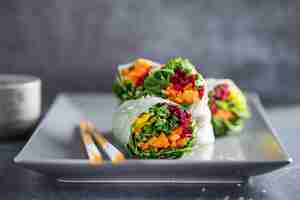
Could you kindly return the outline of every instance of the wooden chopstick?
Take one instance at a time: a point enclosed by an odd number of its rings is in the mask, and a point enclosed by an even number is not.
[[[122,152],[121,152],[106,139],[101,133],[91,122],[87,122],[89,132],[93,135],[93,137],[98,144],[100,145],[111,160],[113,164],[117,164],[122,163],[125,159],[125,157]]]
[[[103,163],[103,159],[101,154],[93,140],[91,134],[89,134],[88,129],[88,125],[85,121],[81,121],[80,124],[80,131],[81,137],[85,147],[86,152],[88,156],[90,164],[95,165],[100,165]]]

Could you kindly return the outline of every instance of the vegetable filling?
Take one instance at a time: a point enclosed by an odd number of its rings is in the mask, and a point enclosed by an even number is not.
[[[166,89],[164,93],[168,98],[169,99],[177,103],[182,104],[191,104],[198,101],[202,98],[204,92],[203,87],[196,88],[195,83],[196,78],[197,80],[197,76],[198,75],[194,74],[189,75],[180,69],[176,69],[174,74],[170,78],[170,84]]]
[[[151,95],[152,96],[157,96],[168,99],[181,105],[188,106],[201,100],[204,94],[204,80],[201,74],[197,72],[194,65],[187,59],[176,57],[168,60],[164,66],[161,66],[149,60],[143,59],[142,58],[138,59],[129,67],[121,69],[115,82],[113,88],[114,92],[122,102],[131,99],[137,99],[143,96]]]
[[[136,87],[143,85],[144,80],[147,75],[149,74],[151,67],[151,62],[147,61],[149,60],[141,59],[137,59],[133,64],[133,65],[128,68],[122,69],[121,71],[122,77],[123,75],[124,80],[128,80],[132,82],[132,84]]]
[[[204,92],[204,82],[203,78],[200,73],[197,72],[195,68],[190,62],[189,60],[178,57],[179,58],[175,58],[169,59],[167,63],[160,69],[151,74],[146,78],[144,83],[145,87],[149,94],[151,94],[163,97],[182,105],[186,105],[188,106],[202,99]]]
[[[243,127],[244,119],[249,117],[250,115],[247,107],[247,103],[245,98],[243,94],[237,88],[233,87],[226,83],[223,83],[216,86],[213,90],[209,92],[209,105],[212,115],[212,122],[216,136],[226,135],[229,130],[235,132],[240,131]]]
[[[121,69],[113,86],[113,91],[118,97],[121,101],[124,101],[133,99],[137,99],[141,97],[146,96],[146,92],[143,85],[145,79],[149,74],[154,64],[152,61],[146,59],[140,58],[136,60],[135,60],[131,66],[127,68]]]
[[[164,103],[158,103],[150,108],[147,112],[142,113],[133,123],[131,127],[131,134],[129,142],[127,146],[132,155],[141,158],[147,158],[151,159],[158,158],[177,158],[182,156],[186,152],[191,150],[195,139],[194,132],[195,127],[192,120],[191,114],[175,105]]]

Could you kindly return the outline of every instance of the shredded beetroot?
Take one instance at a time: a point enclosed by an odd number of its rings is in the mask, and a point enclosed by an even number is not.
[[[218,110],[217,106],[215,102],[215,100],[211,100],[210,107],[210,111],[211,109],[212,114],[215,114]]]
[[[182,137],[192,137],[192,130],[188,127],[184,127],[182,133]]]
[[[174,105],[170,105],[169,103],[168,107],[169,111],[173,114],[179,119],[179,123],[182,128],[182,133],[181,137],[192,137],[192,131],[189,126],[189,125],[191,121],[191,114],[188,112],[181,109],[178,106]]]
[[[215,87],[212,94],[213,94],[210,101],[210,109],[212,113],[213,114],[217,113],[218,109],[217,104],[216,106],[216,101],[217,99],[222,100],[226,100],[229,96],[230,95],[229,86],[228,84],[224,83],[225,84],[221,84]]]
[[[176,69],[174,74],[171,76],[170,81],[174,86],[176,90],[183,90],[186,85],[190,83],[192,83],[194,87],[195,76],[193,75],[188,75],[183,71],[180,69]]]
[[[229,85],[227,84],[221,84],[222,85],[218,85],[216,88],[215,86],[214,93],[214,97],[221,100],[226,100],[228,97],[230,93],[229,89]]]
[[[200,100],[201,98],[202,100],[202,98],[204,94],[204,87],[200,87],[198,90]]]

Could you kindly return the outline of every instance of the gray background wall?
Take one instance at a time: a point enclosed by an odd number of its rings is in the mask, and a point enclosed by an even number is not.
[[[299,12],[300,4],[295,0],[291,1],[281,0],[238,0],[176,1],[172,0],[158,1],[124,0],[120,1],[100,0],[47,0],[12,0],[8,1],[0,1],[0,73],[28,73],[41,77],[44,84],[44,93],[48,100],[52,99],[58,91],[99,91],[110,92],[117,63],[125,63],[130,60],[141,56],[162,62],[172,56],[184,56],[190,59],[206,77],[227,77],[232,78],[239,83],[242,88],[260,93],[266,105],[281,103],[293,103],[300,102],[300,58],[299,54],[300,44]]]

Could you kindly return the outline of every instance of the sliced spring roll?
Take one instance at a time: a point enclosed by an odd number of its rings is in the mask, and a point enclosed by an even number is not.
[[[190,62],[189,60],[178,57],[179,58],[173,58],[168,60],[166,64],[162,67],[154,71],[146,77],[144,82],[144,86],[146,90],[150,95],[157,96],[168,99],[174,102],[187,107],[202,100],[205,93],[205,81],[200,73],[198,73],[194,66]]]
[[[179,58],[173,58],[168,60],[165,65],[161,65],[152,61],[144,59],[140,59],[128,64],[119,66],[117,79],[112,90],[122,102],[132,99],[138,99],[145,96],[155,96],[167,99],[178,104],[191,112],[198,128],[198,132],[204,130],[204,132],[213,132],[211,124],[211,114],[208,105],[207,85],[201,74],[197,72],[194,66],[187,59]],[[203,135],[197,133],[199,144],[204,144],[213,143],[215,139],[213,134],[208,134],[209,137],[202,137]]]
[[[113,132],[114,136],[121,144],[125,145],[132,156],[143,159],[160,159],[167,158],[171,159],[175,158],[179,158],[184,154],[191,151],[194,145],[198,143],[197,137],[201,134],[199,138],[210,138],[214,135],[212,131],[208,131],[202,127],[198,127],[196,122],[189,111],[183,109],[182,107],[175,103],[158,97],[149,97],[141,98],[137,100],[133,100],[127,101],[120,106],[114,114],[113,121]],[[199,132],[200,129],[204,132]]]
[[[199,129],[197,134],[198,140],[198,144],[206,144],[213,143],[215,139],[213,134],[206,134],[204,135],[200,132],[208,132],[212,133],[213,131],[210,121],[211,121],[211,114],[208,105],[208,94],[207,85],[205,80],[202,75],[198,72],[193,64],[189,60],[179,57],[168,59],[165,65],[152,71],[144,80],[144,86],[145,90],[149,95],[158,96],[176,103],[181,106],[190,111],[194,120],[195,120],[196,124]]]
[[[208,92],[209,100],[209,105],[212,115],[212,123],[214,130],[215,136],[222,136],[231,133],[235,133],[241,131],[244,125],[244,120],[250,117],[250,113],[248,107],[246,98],[240,89],[236,85],[232,80],[228,79],[207,79],[209,94]]]
[[[147,94],[144,87],[144,79],[155,69],[160,67],[160,64],[154,62],[150,60],[142,58],[139,58],[132,62],[127,64],[119,65],[118,68],[118,73],[115,81],[113,87],[113,91],[122,103],[123,102],[128,100],[137,99],[143,96],[146,96]]]

